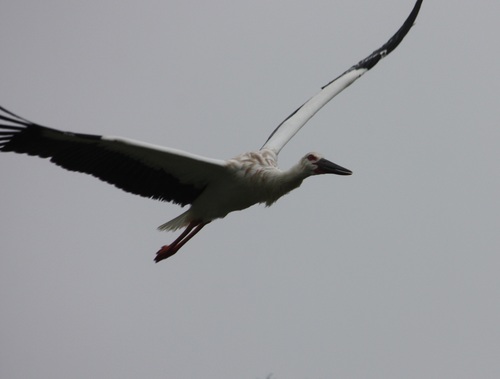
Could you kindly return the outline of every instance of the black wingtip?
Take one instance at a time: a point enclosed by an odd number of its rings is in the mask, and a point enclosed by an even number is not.
[[[393,36],[381,47],[373,52],[367,57],[363,59],[353,66],[351,67],[345,72],[322,87],[324,89],[341,77],[352,71],[362,69],[369,70],[375,66],[380,60],[392,52],[402,41],[414,24],[419,12],[423,0],[417,0],[410,14],[403,24]]]
[[[17,135],[34,124],[27,120],[0,106],[0,151],[6,152],[7,151],[15,151],[12,146],[16,144],[11,141],[15,140]]]
[[[32,122],[22,117],[21,117],[14,113],[8,110],[1,106],[0,107],[0,111],[8,115],[8,116],[3,115],[0,113],[0,120],[6,121],[17,124],[25,125],[29,125],[33,124]]]
[[[373,67],[383,58],[387,55],[391,53],[401,42],[405,37],[414,24],[419,12],[423,0],[417,0],[410,14],[398,31],[380,48],[374,51],[371,55],[364,59],[350,69],[358,69],[363,68],[369,70]]]

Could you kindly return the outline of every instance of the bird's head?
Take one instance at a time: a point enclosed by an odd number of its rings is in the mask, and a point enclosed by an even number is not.
[[[324,158],[318,153],[311,152],[305,155],[302,159],[301,164],[304,169],[304,171],[309,172],[310,175],[331,174],[342,175],[351,175],[352,171],[342,167]]]

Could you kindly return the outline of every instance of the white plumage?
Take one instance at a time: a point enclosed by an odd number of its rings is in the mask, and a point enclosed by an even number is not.
[[[212,220],[225,217],[228,213],[246,208],[259,203],[270,205],[287,193],[300,186],[304,179],[313,175],[327,174],[350,175],[350,171],[327,160],[317,153],[308,153],[294,166],[288,170],[280,170],[277,164],[278,154],[284,146],[317,111],[366,72],[397,47],[411,28],[418,14],[422,0],[417,0],[413,10],[402,26],[388,42],[325,86],[281,123],[270,136],[260,150],[242,154],[227,161],[203,157],[182,151],[118,137],[109,137],[66,132],[42,126],[20,117],[0,106],[0,151],[22,153],[48,158],[56,164],[69,170],[87,173],[128,192],[155,199],[172,202],[182,205],[190,204],[190,208],[179,216],[160,226],[160,230],[185,229],[173,243],[160,249],[154,261],[158,262],[173,255],[190,239]]]

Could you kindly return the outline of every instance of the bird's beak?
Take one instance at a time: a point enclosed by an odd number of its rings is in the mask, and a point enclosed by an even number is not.
[[[351,175],[352,173],[353,172],[336,164],[323,158],[316,162],[317,168],[315,172],[318,174],[326,174],[347,175]]]

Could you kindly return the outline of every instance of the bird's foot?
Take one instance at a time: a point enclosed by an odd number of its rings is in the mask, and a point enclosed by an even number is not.
[[[160,261],[168,258],[176,253],[178,249],[175,248],[175,246],[169,245],[165,245],[160,248],[160,250],[156,253],[155,262],[156,263],[160,262]]]

